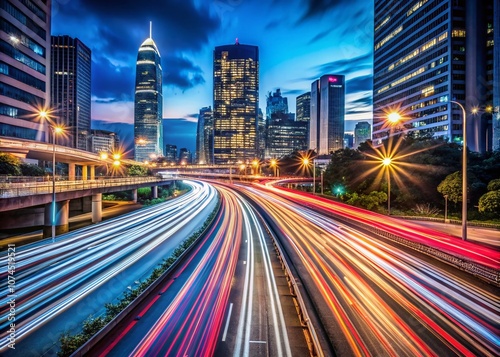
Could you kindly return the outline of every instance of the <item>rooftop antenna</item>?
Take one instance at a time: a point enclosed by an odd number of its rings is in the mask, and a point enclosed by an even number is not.
[[[150,34],[149,38],[152,38],[152,21],[150,21]]]

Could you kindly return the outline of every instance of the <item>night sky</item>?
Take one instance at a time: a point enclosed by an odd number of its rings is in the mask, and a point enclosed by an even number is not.
[[[214,46],[234,43],[237,37],[241,44],[258,45],[260,53],[260,107],[265,114],[265,98],[268,92],[281,88],[282,95],[288,97],[290,111],[295,113],[295,97],[310,90],[311,82],[326,73],[346,75],[346,130],[352,130],[358,120],[372,120],[372,105],[373,2],[363,0],[276,0],[260,1],[238,0],[53,0],[52,34],[77,37],[92,49],[92,119],[132,124],[136,61],[138,48],[149,35],[149,22],[153,21],[153,37],[161,54],[163,73],[164,118],[177,118],[174,126],[164,134],[171,143],[194,150],[195,125],[188,123],[183,127],[181,117],[187,122],[196,121],[199,108],[213,105],[212,62]]]

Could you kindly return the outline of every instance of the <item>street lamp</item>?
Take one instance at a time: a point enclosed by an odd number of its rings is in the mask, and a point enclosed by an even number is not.
[[[276,175],[277,171],[277,161],[276,159],[272,159],[270,162],[270,166],[274,168],[274,177],[278,176]]]
[[[464,107],[459,102],[455,101],[449,101],[452,103],[456,104],[461,108],[463,120],[462,122],[463,140],[462,166],[462,219],[462,239],[465,240],[467,239],[467,141],[466,118],[466,113]]]
[[[388,209],[388,215],[392,214],[391,213],[390,202],[390,191],[391,193],[390,184],[390,166],[392,162],[392,160],[390,157],[386,157],[382,159],[382,163],[385,167],[387,176],[388,192],[387,194],[388,196],[388,206],[387,211]]]
[[[313,194],[317,194],[315,192],[315,180],[316,182],[315,175],[315,159],[312,159],[313,169]],[[308,167],[310,162],[309,158],[304,158],[303,161],[304,166]]]

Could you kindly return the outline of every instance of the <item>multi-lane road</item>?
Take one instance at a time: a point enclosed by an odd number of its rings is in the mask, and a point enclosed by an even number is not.
[[[102,311],[103,301],[95,299],[95,294],[116,295],[148,272],[197,226],[201,225],[219,197],[222,203],[214,224],[185,261],[134,311],[95,348],[90,355],[178,355],[291,356],[308,354],[304,330],[297,316],[295,295],[291,292],[272,246],[271,235],[276,239],[293,271],[293,279],[305,300],[305,305],[319,343],[319,354],[349,356],[497,355],[500,345],[498,318],[500,314],[499,289],[467,274],[378,237],[370,231],[348,223],[354,219],[378,231],[383,230],[423,244],[431,244],[452,254],[463,256],[498,270],[500,252],[469,242],[464,243],[436,231],[293,191],[259,185],[210,185],[192,182],[193,190],[184,198],[72,232],[53,244],[42,242],[19,250],[16,277],[19,281],[17,346],[41,354],[57,336],[57,331],[35,350],[31,342],[41,338],[71,313],[81,309],[97,314]],[[6,326],[7,311],[2,310],[2,332]],[[120,276],[120,284],[110,284],[115,276]],[[7,309],[7,300],[2,300],[2,308]],[[1,288],[6,289],[2,275]],[[1,343],[5,347],[3,333]]]

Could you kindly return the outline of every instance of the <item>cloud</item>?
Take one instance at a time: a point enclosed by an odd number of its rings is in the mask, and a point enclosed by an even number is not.
[[[303,15],[300,21],[304,21],[312,19],[318,17],[324,16],[327,12],[340,5],[347,4],[353,0],[310,0],[305,3],[306,10]]]
[[[324,38],[325,37],[329,34],[330,34],[333,29],[327,29],[317,34],[309,41],[309,45],[313,44],[318,41]]]
[[[367,91],[371,91],[373,87],[373,76],[371,75],[364,75],[366,76],[361,76],[355,77],[346,81],[346,92],[349,93],[362,92]]]
[[[326,73],[340,73],[347,72],[351,73],[355,72],[359,70],[370,69],[372,68],[372,55],[371,51],[366,53],[355,57],[346,58],[333,61],[317,66],[314,69],[318,72],[318,77]]]
[[[205,80],[203,76],[203,71],[189,59],[183,56],[174,55],[170,55],[161,61],[164,63],[163,70],[164,84],[176,87],[185,90],[205,83]]]

